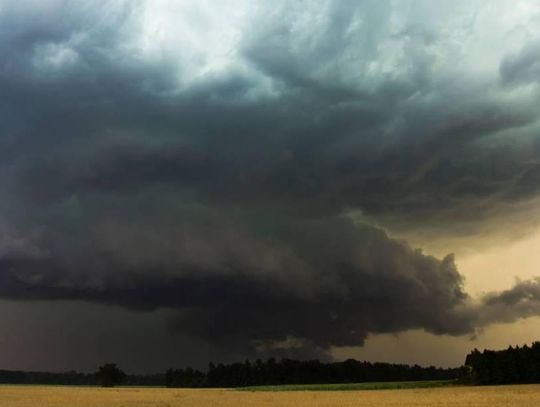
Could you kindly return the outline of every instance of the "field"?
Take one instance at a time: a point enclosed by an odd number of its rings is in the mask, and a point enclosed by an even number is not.
[[[499,407],[506,406],[535,407],[540,406],[540,385],[517,385],[513,386],[481,387],[462,387],[456,386],[446,387],[391,390],[349,391],[277,391],[267,392],[261,391],[253,392],[215,389],[207,390],[141,388],[119,388],[107,389],[87,387],[19,386],[0,386],[0,407],[7,407],[185,407],[245,407],[249,406],[264,407],[327,407],[334,406],[338,407],[411,406]]]
[[[455,382],[450,380],[434,380],[432,381],[411,381],[389,382],[376,382],[354,383],[325,384],[289,385],[280,385],[274,386],[270,385],[264,386],[256,386],[241,388],[237,390],[248,391],[333,391],[376,390],[406,389],[419,388],[433,388],[437,387],[450,386],[455,384]]]

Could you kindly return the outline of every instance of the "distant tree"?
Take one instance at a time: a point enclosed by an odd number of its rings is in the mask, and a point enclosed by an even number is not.
[[[119,369],[117,365],[113,363],[109,363],[99,367],[95,375],[98,383],[100,385],[103,387],[114,387],[114,386],[122,383],[125,379],[126,375],[123,371]]]
[[[175,380],[176,371],[172,369],[168,369],[166,372],[165,377],[165,383],[166,387],[173,387],[176,385]]]
[[[476,384],[501,384],[524,383],[536,383],[540,382],[540,343],[536,342],[531,346],[515,347],[510,346],[508,349],[496,351],[492,350],[484,350],[482,353],[475,349],[467,355],[463,371],[462,378]]]
[[[184,369],[169,369],[164,376],[168,387],[239,387],[257,385],[301,384],[316,383],[344,383],[386,381],[425,380],[450,380],[465,376],[464,370],[469,368],[455,368],[447,369],[384,363],[360,362],[352,359],[342,362],[324,363],[317,360],[302,361],[289,359],[276,360],[272,358],[266,361],[258,360],[252,363],[248,359],[244,363],[218,364],[210,363],[206,372],[195,370],[189,367]]]

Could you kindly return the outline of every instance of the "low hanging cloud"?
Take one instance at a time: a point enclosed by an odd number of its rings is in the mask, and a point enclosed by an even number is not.
[[[514,287],[497,293],[492,293],[486,294],[482,300],[482,308],[480,309],[482,321],[487,323],[498,322],[513,322],[517,319],[540,315],[540,278],[537,277],[531,280],[517,282]]]
[[[89,240],[75,242],[48,241],[41,235],[41,247],[28,247],[27,254],[20,247],[4,253],[0,262],[0,297],[18,300],[73,300],[115,305],[142,312],[164,309],[177,310],[179,315],[171,322],[174,330],[246,354],[288,352],[296,356],[323,354],[335,346],[360,346],[369,334],[400,332],[413,329],[422,329],[438,335],[472,335],[489,323],[512,322],[517,319],[540,314],[538,281],[520,283],[508,291],[489,294],[479,302],[473,301],[463,289],[463,278],[457,270],[452,254],[441,260],[413,249],[404,242],[391,239],[381,229],[342,216],[317,220],[281,223],[266,233],[257,235],[240,229],[231,222],[207,218],[204,223],[188,221],[181,226],[132,224],[122,224],[115,220],[97,226]]]

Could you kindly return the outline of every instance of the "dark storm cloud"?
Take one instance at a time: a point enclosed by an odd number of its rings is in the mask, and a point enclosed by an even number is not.
[[[499,293],[492,293],[488,294],[483,298],[481,311],[483,320],[487,323],[500,322],[512,322],[520,318],[524,318],[530,316],[535,316],[540,314],[540,278],[525,281],[518,281],[512,289],[505,290]]]
[[[58,248],[42,249],[43,255],[25,258],[19,253],[4,255],[1,264],[1,296],[13,299],[78,300],[118,305],[137,310],[171,308],[181,311],[174,327],[184,332],[206,340],[247,348],[297,338],[317,348],[360,345],[369,333],[392,332],[421,328],[437,334],[462,334],[474,331],[473,317],[467,308],[469,299],[462,289],[462,278],[455,268],[452,255],[440,261],[389,238],[380,230],[342,217],[306,222],[288,223],[269,237],[250,236],[222,225],[185,225],[180,229],[157,231],[147,226],[142,234],[137,227],[115,224],[103,226],[96,234],[94,247],[84,249],[84,258],[70,258]]]
[[[19,300],[73,300],[121,306],[133,310],[146,312],[158,309],[170,309],[179,311],[172,327],[182,333],[240,352],[298,355],[315,352],[323,355],[333,346],[359,346],[369,334],[399,332],[412,329],[423,329],[431,333],[455,335],[473,334],[480,328],[495,322],[510,322],[540,313],[538,282],[524,282],[505,292],[487,294],[480,303],[475,303],[463,290],[463,278],[457,270],[451,255],[441,260],[412,249],[406,243],[391,239],[381,230],[343,217],[285,223],[265,235],[253,236],[225,221],[219,223],[207,217],[205,222],[170,225],[119,224],[116,220],[98,227],[82,242],[61,247],[41,236],[37,249],[25,250],[20,245],[2,256],[0,263],[0,294],[3,298]]]
[[[232,11],[186,5],[170,23],[152,2],[92,2],[0,2],[0,234],[0,296],[20,300],[76,300],[105,303],[146,311],[168,307],[179,311],[175,328],[200,338],[248,349],[283,350],[295,345],[305,352],[361,343],[368,334],[421,328],[436,334],[461,335],[499,319],[488,311],[508,305],[508,321],[528,314],[514,304],[492,299],[478,306],[467,296],[451,256],[441,260],[422,254],[365,222],[356,224],[342,213],[361,213],[392,232],[436,228],[438,237],[477,234],[485,224],[498,225],[503,212],[514,214],[540,194],[537,128],[536,43],[500,55],[488,74],[470,73],[467,64],[478,65],[483,56],[464,54],[451,35],[431,24],[419,2],[417,14],[390,2],[278,2],[271,11],[263,4],[246,8],[242,24],[218,24],[206,14]]]
[[[507,96],[496,84],[475,83],[474,78],[445,78],[434,68],[442,41],[436,36],[411,35],[412,28],[391,32],[391,5],[352,6],[330,1],[316,30],[300,23],[304,8],[279,9],[263,23],[246,28],[245,39],[240,42],[237,59],[250,68],[236,68],[179,86],[185,68],[182,53],[154,62],[138,57],[130,36],[137,28],[138,7],[105,6],[116,11],[106,20],[92,23],[92,12],[83,23],[76,19],[85,13],[76,8],[60,27],[40,23],[39,30],[51,34],[29,35],[20,27],[17,35],[26,38],[23,48],[11,36],[2,44],[10,57],[4,65],[1,85],[13,129],[9,129],[3,146],[16,192],[73,194],[102,189],[145,188],[161,182],[192,189],[203,203],[226,202],[237,205],[264,205],[270,202],[283,206],[334,213],[355,207],[382,220],[397,216],[396,227],[417,227],[419,218],[427,224],[442,223],[453,208],[465,220],[483,219],[481,215],[506,204],[503,191],[518,202],[537,196],[536,183],[514,184],[535,163],[536,149],[524,154],[514,146],[493,146],[486,151],[484,139],[533,124],[538,116],[530,100]],[[503,81],[520,69],[532,69],[528,48],[516,56],[506,57],[501,66]],[[396,48],[398,66],[388,74],[371,73],[369,67],[391,57],[376,49],[382,45]],[[135,134],[118,148],[110,130]],[[35,30],[39,24],[28,19],[27,30]],[[504,150],[505,160],[492,167]],[[265,93],[263,82],[273,90]],[[392,229],[392,219],[385,225]]]

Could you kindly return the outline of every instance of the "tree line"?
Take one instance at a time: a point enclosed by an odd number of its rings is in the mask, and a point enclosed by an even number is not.
[[[348,383],[369,382],[441,380],[457,379],[464,383],[485,384],[540,383],[540,342],[534,342],[531,346],[513,347],[503,350],[473,350],[466,357],[464,366],[457,368],[422,367],[418,365],[397,364],[349,360],[338,362],[325,363],[317,360],[303,361],[288,359],[277,360],[273,358],[263,361],[259,359],[253,362],[247,360],[243,363],[217,364],[210,363],[206,372],[189,367],[180,369],[170,369],[163,373],[140,375],[126,374],[114,364],[106,364],[100,367],[96,373],[82,373],[74,371],[59,373],[0,370],[0,384],[87,385],[113,386],[120,384],[130,386],[205,387],[242,387],[262,385]]]
[[[496,351],[492,350],[485,350],[481,352],[475,349],[466,356],[465,365],[465,378],[473,384],[503,384],[526,383],[540,383],[540,342],[535,342],[530,346],[514,347],[510,346],[508,349]]]
[[[28,384],[51,385],[100,386],[109,387],[121,384],[128,386],[165,386],[165,373],[149,374],[133,374],[127,375],[114,364],[106,364],[100,367],[96,373],[82,373],[74,371],[58,373],[0,370],[0,384]]]
[[[192,368],[170,369],[165,373],[138,375],[126,374],[114,364],[101,365],[97,372],[92,374],[73,371],[63,373],[35,372],[0,370],[0,384],[23,384],[112,386],[116,385],[137,386],[198,387],[236,387],[258,385],[344,383],[378,381],[441,380],[458,378],[460,374],[460,369],[446,369],[414,365],[362,362],[351,359],[343,362],[324,363],[317,360],[305,361],[286,359],[278,360],[271,358],[265,361],[257,360],[253,363],[247,360],[243,363],[217,364],[210,363],[206,372]]]
[[[342,362],[324,363],[317,360],[305,361],[286,359],[278,361],[271,358],[266,361],[258,360],[252,363],[248,359],[243,363],[221,364],[215,365],[211,363],[206,372],[190,368],[182,369],[169,369],[166,374],[166,386],[171,387],[239,387],[263,385],[346,383],[365,382],[398,381],[441,380],[457,379],[462,375],[461,368],[451,368],[447,369],[414,365],[362,362],[351,359]]]

